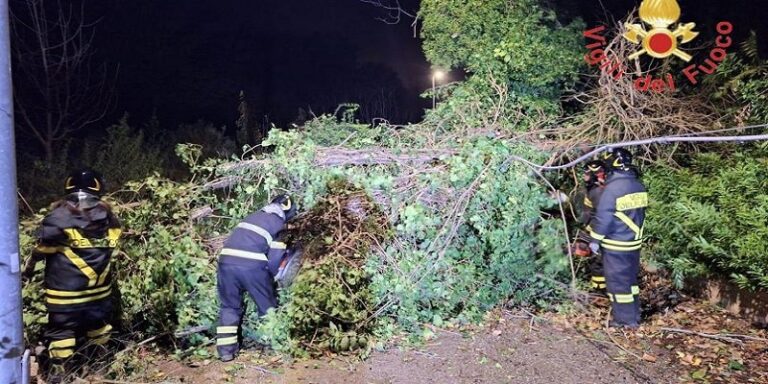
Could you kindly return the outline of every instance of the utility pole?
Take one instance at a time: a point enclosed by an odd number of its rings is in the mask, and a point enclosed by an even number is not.
[[[22,309],[18,225],[15,149],[11,71],[10,30],[8,0],[0,0],[0,383],[22,384],[22,357],[24,353],[22,330]]]

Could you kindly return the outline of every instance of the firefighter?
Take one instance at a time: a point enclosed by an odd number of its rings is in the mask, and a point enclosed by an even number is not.
[[[287,222],[296,216],[297,208],[288,195],[280,195],[259,211],[250,215],[238,224],[224,244],[219,256],[217,276],[220,307],[220,313],[217,331],[217,348],[220,359],[225,362],[233,360],[239,350],[239,328],[243,313],[242,303],[243,299],[242,293],[246,290],[257,305],[259,316],[264,316],[270,308],[276,307],[275,278],[290,252],[286,252],[286,244],[278,239]]]
[[[592,240],[589,234],[595,210],[605,186],[605,167],[603,162],[599,160],[594,160],[586,163],[583,176],[587,192],[584,197],[583,208],[580,220],[581,224],[585,226],[585,231],[579,231],[576,250],[576,255],[584,257],[590,257],[591,286],[593,289],[602,290],[606,288],[605,279],[603,274],[602,257],[599,253],[595,254],[591,252],[589,244]]]
[[[38,243],[24,270],[25,280],[31,279],[37,262],[45,260],[44,289],[48,314],[48,323],[44,338],[48,340],[47,351],[49,362],[49,383],[61,382],[67,367],[78,346],[103,347],[110,341],[112,310],[112,273],[111,262],[121,235],[121,224],[108,205],[100,199],[106,187],[101,176],[93,170],[85,168],[73,172],[65,179],[65,198],[53,204],[52,210],[43,220],[38,233]]]
[[[604,162],[608,175],[603,193],[597,205],[595,215],[591,223],[592,230],[590,234],[593,239],[589,246],[594,253],[602,253],[608,296],[612,303],[613,318],[609,324],[613,327],[638,328],[640,321],[640,311],[638,277],[640,265],[640,250],[642,241],[645,213],[648,203],[648,196],[645,188],[638,178],[638,173],[632,165],[632,157],[629,151],[617,147],[604,155]]]

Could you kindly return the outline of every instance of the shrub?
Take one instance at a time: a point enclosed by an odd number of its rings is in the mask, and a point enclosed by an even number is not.
[[[437,136],[422,127],[395,129],[383,126],[373,129],[325,117],[311,123],[303,131],[272,131],[266,143],[272,152],[233,162],[209,160],[202,164],[193,163],[202,156],[199,146],[179,146],[177,153],[192,165],[193,182],[173,182],[154,175],[128,185],[116,197],[116,208],[128,231],[115,264],[122,307],[123,337],[139,340],[149,335],[169,335],[192,326],[214,326],[216,318],[215,259],[222,240],[241,218],[261,207],[270,193],[282,188],[297,196],[302,212],[323,212],[344,193],[328,186],[343,181],[344,190],[362,194],[382,217],[387,238],[374,236],[363,242],[346,244],[351,250],[327,250],[301,273],[293,290],[282,295],[282,306],[259,324],[253,312],[245,323],[246,336],[262,338],[283,352],[300,355],[329,348],[348,349],[353,340],[358,347],[372,333],[385,336],[397,329],[420,332],[424,323],[464,323],[480,320],[487,309],[508,303],[545,306],[559,298],[559,286],[549,279],[565,278],[568,264],[562,252],[561,222],[542,218],[541,211],[553,205],[533,172],[521,164],[507,161],[513,153],[539,161],[542,156],[537,150],[516,141],[495,139],[481,132]],[[39,276],[27,288],[25,318],[29,324],[42,318],[38,299],[33,292],[39,288]],[[31,245],[28,239],[39,217],[23,228],[26,252]],[[178,346],[197,345],[212,333],[193,336]],[[341,287],[345,284],[356,288],[358,301],[350,301]],[[326,236],[307,230],[295,235],[310,243],[312,234],[325,241]],[[312,311],[318,306],[338,313],[318,319]],[[317,330],[317,343],[308,342],[308,328]],[[29,327],[27,338],[36,341],[39,328]],[[323,282],[321,291],[310,293],[311,282]],[[334,254],[358,261],[344,265]]]
[[[723,274],[743,288],[768,289],[768,223],[764,220],[768,211],[767,176],[766,165],[768,161],[765,150],[761,148],[754,148],[726,155],[715,153],[702,153],[692,157],[689,168],[674,170],[662,165],[652,168],[645,177],[652,201],[649,211],[646,233],[653,237],[648,251],[650,255],[670,267],[674,274],[676,283],[682,285],[685,277],[705,276],[711,274]]]

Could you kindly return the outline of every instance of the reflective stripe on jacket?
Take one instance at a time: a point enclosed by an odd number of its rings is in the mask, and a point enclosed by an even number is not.
[[[112,275],[111,260],[119,243],[122,232],[119,221],[104,203],[83,210],[74,203],[67,201],[58,206],[44,219],[39,232],[39,242],[34,251],[35,255],[45,259],[45,302],[50,312],[65,312],[79,310],[87,306],[100,305],[112,295]]]
[[[276,210],[273,203],[263,209],[248,216],[236,226],[225,242],[219,256],[219,263],[228,264],[251,265],[255,262],[266,262],[277,254],[281,256],[284,251],[285,245],[277,239],[286,222],[278,205]]]
[[[645,216],[645,211],[648,205],[648,196],[645,188],[642,183],[638,180],[634,171],[614,171],[608,178],[603,192],[591,223],[591,229],[590,234],[592,238],[601,242],[601,247],[615,251],[635,251],[640,249],[643,237],[643,228]]]

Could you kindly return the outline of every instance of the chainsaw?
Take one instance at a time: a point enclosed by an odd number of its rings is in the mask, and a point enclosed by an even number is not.
[[[288,288],[293,282],[295,278],[298,274],[301,267],[303,256],[303,249],[301,244],[296,244],[287,250],[280,264],[278,271],[275,275],[274,279],[280,289]]]

